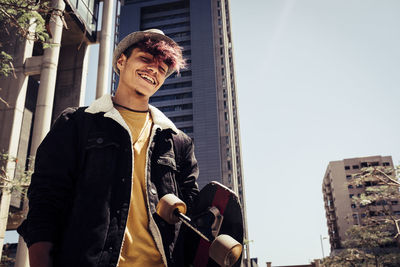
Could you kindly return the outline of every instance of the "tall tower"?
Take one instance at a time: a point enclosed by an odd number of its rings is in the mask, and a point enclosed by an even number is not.
[[[187,0],[156,0],[152,1],[138,0],[125,0],[121,10],[117,26],[119,39],[134,31],[155,28],[161,29],[165,34],[173,39],[184,49],[183,53],[188,62],[188,68],[169,77],[161,88],[150,100],[151,104],[157,107],[167,115],[181,130],[185,132],[194,140],[196,157],[199,163],[200,175],[198,181],[200,189],[212,180],[217,180],[238,193],[243,208],[245,240],[247,237],[247,227],[243,177],[236,88],[230,20],[229,1],[225,0],[193,1]],[[249,252],[247,246],[243,257],[247,260]]]
[[[354,174],[359,173],[361,168],[373,166],[384,166],[393,167],[392,156],[373,156],[366,157],[346,159],[338,161],[331,161],[328,165],[323,181],[322,188],[324,200],[331,250],[332,251],[342,248],[342,243],[345,239],[345,233],[351,226],[361,224],[365,212],[365,208],[358,206],[352,202],[352,198],[359,195],[364,192],[366,187],[374,185],[372,184],[366,184],[355,186],[347,184]],[[400,215],[400,203],[396,200],[391,203],[394,214]]]

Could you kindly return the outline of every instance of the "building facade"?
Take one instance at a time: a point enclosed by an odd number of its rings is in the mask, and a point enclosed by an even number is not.
[[[375,166],[393,167],[392,156],[372,156],[370,157],[351,158],[338,161],[332,161],[328,164],[323,181],[322,188],[326,214],[331,250],[334,251],[343,248],[342,242],[345,240],[345,233],[352,225],[359,225],[363,223],[363,219],[366,211],[365,207],[360,207],[351,201],[354,196],[359,196],[364,192],[366,187],[375,185],[376,184],[366,182],[357,186],[350,185],[348,182],[352,179],[352,175],[359,173],[361,168]],[[394,214],[400,214],[400,201],[395,200],[390,202]],[[373,208],[378,211],[381,207],[377,206]]]
[[[103,31],[98,32],[98,22],[100,1],[107,4],[113,3],[113,0],[50,0],[49,18],[46,26],[51,36],[51,47],[44,49],[42,43],[24,39],[16,35],[16,30],[10,25],[5,25],[0,29],[1,49],[13,56],[14,75],[0,77],[0,96],[8,105],[0,102],[0,151],[5,152],[14,158],[18,158],[18,162],[5,162],[7,177],[13,179],[19,169],[25,169],[28,157],[34,157],[37,148],[49,130],[52,123],[65,108],[71,106],[83,106],[85,98],[86,78],[89,61],[88,52],[88,45],[98,42],[98,34],[112,35]],[[5,190],[1,192],[0,212],[2,219],[10,214],[6,224],[0,223],[0,247],[3,247],[5,230],[14,230],[20,224],[28,206],[19,193],[11,195],[9,191]],[[27,247],[20,237],[15,266],[27,266]],[[103,8],[103,18],[105,13]]]
[[[116,32],[120,40],[128,34],[134,31],[155,28],[161,29],[165,34],[175,40],[183,49],[184,56],[187,60],[188,67],[177,74],[170,76],[159,90],[150,100],[151,104],[157,107],[167,115],[181,130],[185,132],[194,140],[196,156],[199,164],[200,174],[198,181],[200,189],[212,180],[219,181],[238,193],[243,210],[245,239],[247,239],[247,227],[240,138],[236,88],[229,6],[229,0],[192,1],[188,0],[156,0],[152,1],[134,0],[125,0],[116,24]],[[243,258],[248,259],[249,252],[247,245]]]

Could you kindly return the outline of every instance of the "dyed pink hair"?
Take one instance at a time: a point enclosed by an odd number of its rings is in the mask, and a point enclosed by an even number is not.
[[[149,38],[151,37],[147,37],[142,40],[134,44],[126,49],[123,53],[128,59],[135,48],[138,48],[145,52],[149,53],[159,62],[163,62],[168,65],[169,70],[174,70],[179,73],[180,69],[186,66],[185,60],[182,55],[182,47],[179,46],[173,43],[168,43],[162,40],[156,40]]]

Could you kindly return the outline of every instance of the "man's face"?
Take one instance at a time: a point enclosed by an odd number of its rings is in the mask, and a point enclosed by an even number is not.
[[[163,61],[161,63],[154,59],[153,55],[143,51],[138,48],[135,48],[128,59],[123,53],[116,64],[120,71],[120,81],[119,81],[121,88],[126,88],[132,93],[149,98],[161,87],[165,80],[168,67]]]

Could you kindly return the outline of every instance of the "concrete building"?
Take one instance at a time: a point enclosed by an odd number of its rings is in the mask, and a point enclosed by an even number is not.
[[[319,267],[320,265],[320,261],[319,259],[315,259],[314,261],[309,264],[295,265],[276,266],[272,266],[272,262],[267,262],[266,265],[268,267]]]
[[[266,265],[268,267],[320,267],[320,261],[319,259],[315,259],[314,261],[309,264],[295,265],[276,266],[272,266],[272,262],[267,262]]]
[[[112,19],[114,0],[95,1],[91,0],[51,0],[51,17],[48,22],[48,27],[52,36],[50,48],[43,49],[42,43],[18,38],[15,30],[9,25],[3,25],[0,34],[4,51],[12,55],[15,74],[7,77],[0,77],[0,97],[6,101],[8,106],[0,102],[0,151],[4,151],[11,156],[19,159],[17,166],[12,162],[8,162],[6,168],[8,177],[14,178],[16,168],[24,168],[27,157],[36,155],[36,150],[42,140],[49,130],[52,123],[63,109],[69,106],[82,106],[84,101],[88,63],[88,45],[100,42],[100,50],[111,50],[111,28]],[[13,215],[8,221],[7,230],[14,230],[20,224],[26,205],[18,194],[12,196],[5,190],[1,195],[0,219],[7,219],[10,209]],[[111,51],[101,53],[99,57],[99,71],[104,81],[98,82],[98,87],[103,91],[109,91],[111,74],[107,81],[105,71],[110,68],[108,60]],[[26,247],[21,238],[17,253],[18,259],[15,266],[27,266],[26,253]],[[3,246],[6,225],[0,222],[0,247]],[[98,19],[100,6],[103,6],[101,31],[97,31],[101,24]]]
[[[168,36],[174,39],[184,49],[183,53],[188,63],[188,68],[184,70],[178,75],[172,75],[152,98],[149,102],[161,110],[182,130],[193,138],[195,145],[195,152],[200,166],[200,176],[198,180],[200,188],[213,180],[219,181],[238,193],[243,208],[245,237],[247,240],[247,225],[244,189],[237,100],[229,5],[229,0],[192,1],[188,0],[156,0],[152,1],[134,0],[125,0],[121,10],[116,32],[120,39],[134,31],[155,28],[161,29]],[[247,245],[244,254],[245,262],[249,265],[249,251]]]
[[[372,156],[368,157],[352,158],[338,161],[332,161],[328,164],[323,181],[322,188],[326,214],[331,250],[334,251],[342,248],[342,243],[345,239],[345,232],[352,226],[362,224],[363,217],[365,216],[365,207],[360,207],[352,202],[352,197],[358,196],[365,191],[365,187],[371,186],[373,184],[367,184],[356,186],[349,185],[348,183],[353,174],[359,173],[361,168],[372,166],[393,166],[393,164],[391,156]],[[400,200],[391,202],[394,214],[400,214]],[[377,206],[376,209],[379,210],[379,206]]]

